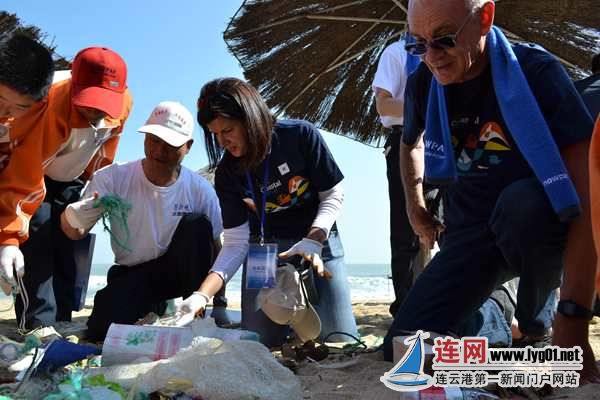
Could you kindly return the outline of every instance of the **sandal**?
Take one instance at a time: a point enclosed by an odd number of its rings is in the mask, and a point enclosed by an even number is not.
[[[297,346],[293,346],[288,344],[284,344],[281,349],[282,355],[285,357],[293,359],[297,361],[302,361],[308,358],[314,361],[321,361],[325,359],[329,356],[329,349],[326,345],[322,344],[318,345],[313,341],[306,341],[303,345]]]

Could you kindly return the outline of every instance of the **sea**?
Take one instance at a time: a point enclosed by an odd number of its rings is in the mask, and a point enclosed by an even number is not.
[[[394,298],[392,282],[388,277],[391,273],[389,264],[347,264],[347,274],[351,292],[352,302],[392,302]],[[88,285],[87,297],[92,298],[98,290],[102,289],[106,284],[106,274],[111,264],[93,264]],[[226,296],[230,302],[239,304],[241,300],[241,268],[229,282],[227,286]]]

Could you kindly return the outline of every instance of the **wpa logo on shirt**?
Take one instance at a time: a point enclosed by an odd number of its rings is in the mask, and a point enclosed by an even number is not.
[[[191,207],[189,204],[175,203],[173,207],[172,217],[173,216],[181,216],[192,213]]]
[[[445,158],[444,147],[443,143],[441,144],[429,139],[424,140],[425,154],[426,156],[436,158],[443,159]]]

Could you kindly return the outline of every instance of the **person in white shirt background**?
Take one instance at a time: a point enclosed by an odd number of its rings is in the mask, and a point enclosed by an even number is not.
[[[404,93],[408,76],[418,65],[419,60],[407,54],[404,48],[405,39],[403,38],[388,45],[383,51],[380,57],[372,85],[375,94],[376,106],[382,125],[388,130],[388,134],[384,149],[386,159],[390,213],[390,231],[391,269],[395,298],[394,302],[389,307],[390,314],[394,315],[407,294],[415,277],[414,262],[419,250],[419,241],[410,224],[406,211],[404,193],[400,172],[400,166],[399,153],[404,121]]]

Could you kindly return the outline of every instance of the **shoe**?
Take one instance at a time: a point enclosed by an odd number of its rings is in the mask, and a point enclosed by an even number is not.
[[[519,339],[513,339],[512,344],[512,348],[524,348],[530,346],[533,348],[542,348],[551,345],[552,339],[552,335],[546,334],[542,336],[528,336],[526,335]]]
[[[299,346],[293,346],[288,344],[284,344],[281,349],[283,356],[298,361],[302,361],[308,358],[313,361],[321,361],[325,359],[329,356],[329,349],[326,345],[322,344],[318,345],[313,341],[309,341]]]
[[[32,330],[28,332],[22,336],[33,336],[40,340],[43,344],[56,338],[62,338],[61,334],[57,332],[53,326],[45,326],[43,327],[39,327]]]

